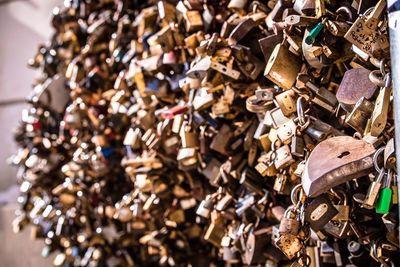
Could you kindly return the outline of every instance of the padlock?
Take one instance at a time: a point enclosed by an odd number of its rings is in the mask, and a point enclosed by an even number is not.
[[[363,134],[365,130],[367,125],[368,120],[373,110],[373,104],[367,100],[363,97],[361,97],[357,102],[354,107],[353,109],[346,118],[345,122],[350,126],[357,131]]]
[[[250,232],[247,237],[245,249],[245,251],[242,257],[242,260],[244,264],[253,265],[259,263],[263,263],[265,262],[264,249],[268,242],[269,241],[268,236],[269,236],[267,231],[265,230],[267,229],[255,229],[251,231]]]
[[[349,220],[351,215],[350,211],[351,207],[349,206],[347,193],[345,192],[341,190],[342,191],[334,191],[340,197],[340,202],[337,204],[333,204],[336,209],[338,210],[338,214],[335,215],[332,219],[332,220],[339,221],[347,221]]]
[[[273,82],[285,90],[290,89],[294,84],[298,73],[301,67],[300,60],[283,45],[279,44],[275,46],[275,47],[269,59],[265,70],[264,75]],[[287,68],[288,65],[291,68]]]
[[[294,160],[291,154],[290,149],[288,145],[285,145],[279,148],[275,151],[276,155],[274,162],[275,168],[278,170],[284,168],[288,166],[294,162]]]
[[[210,148],[213,150],[225,155],[227,154],[227,145],[232,137],[232,133],[230,127],[226,124],[224,124],[219,130],[218,134],[214,136],[213,140],[211,141]]]
[[[250,190],[260,195],[265,195],[264,191],[262,189],[262,183],[263,179],[262,178],[257,172],[250,168],[246,168],[241,174],[240,178],[239,183],[244,185],[245,186]]]
[[[278,34],[274,35],[270,35],[266,37],[259,40],[258,41],[265,59],[265,61],[268,61],[273,51],[276,46],[277,45],[283,41],[283,35],[281,34]]]
[[[390,98],[391,92],[391,80],[390,75],[386,75],[385,78],[385,86],[381,88],[376,100],[374,109],[372,113],[370,131],[372,136],[379,136],[385,128],[386,124]]]
[[[318,0],[224,1],[106,1],[66,1],[63,7],[54,10],[52,41],[40,46],[30,65],[38,69],[42,77],[34,82],[33,94],[14,137],[20,149],[10,162],[18,166],[17,177],[21,193],[13,227],[16,232],[30,224],[34,226],[31,236],[45,240],[44,256],[55,251],[55,266],[181,266],[254,265],[267,266],[368,265],[399,265],[395,213],[391,212],[396,200],[394,125],[388,30],[391,12],[387,15],[385,2],[364,0],[351,3]],[[358,244],[346,251],[347,242],[355,240]]]
[[[196,94],[193,100],[193,106],[195,110],[199,110],[205,109],[212,105],[214,103],[215,99],[214,99],[212,94],[208,93],[206,88],[203,87],[198,90],[196,90]]]
[[[344,37],[363,52],[370,56],[375,57],[382,57],[388,48],[389,44],[388,39],[386,34],[378,34],[376,30],[378,29],[379,19],[385,7],[385,1],[383,0],[378,2],[368,15],[364,14],[360,15],[347,32]],[[373,38],[369,37],[373,36]]]
[[[365,198],[363,202],[363,207],[368,209],[372,209],[379,195],[379,192],[382,186],[382,181],[384,177],[385,173],[385,170],[382,168],[376,178],[376,180],[371,183],[368,189],[368,191]]]
[[[373,163],[372,157],[376,150],[370,145],[361,140],[357,140],[353,138],[344,136],[336,136],[328,139],[322,142],[314,149],[307,162],[305,168],[302,178],[302,185],[307,195],[315,197],[331,188],[348,180],[360,177],[372,171]],[[318,161],[318,166],[312,167],[313,155],[319,158],[321,154],[325,155],[323,160],[328,164],[324,165],[321,161]],[[350,163],[353,167],[358,169],[348,169],[346,166],[346,162]],[[336,171],[338,176],[334,175]]]
[[[293,7],[296,12],[303,15],[306,14],[308,14],[315,10],[315,1],[305,0],[296,0]]]
[[[224,230],[225,230],[223,226],[217,223],[214,223],[212,222],[207,229],[205,233],[203,238],[208,242],[212,243],[214,246],[219,247],[221,246],[221,242],[224,235]]]
[[[295,97],[295,94],[293,90],[287,90],[280,94],[275,96],[275,98],[283,114],[288,117],[296,110],[296,105],[294,97]]]
[[[223,211],[224,210],[229,206],[233,199],[233,198],[230,194],[226,193],[220,200],[219,199],[215,207],[215,210],[219,211]]]
[[[188,147],[190,148],[183,148],[179,149],[178,153],[177,158],[179,164],[179,168],[185,170],[191,169],[195,169],[198,163],[198,152],[196,148],[192,148]]]
[[[301,137],[294,135],[293,135],[291,139],[290,149],[291,149],[290,151],[292,155],[299,158],[303,158],[305,153],[305,148],[304,139]]]
[[[350,236],[354,235],[354,233],[350,225],[349,221],[332,221],[334,220],[330,221],[323,227],[323,231],[324,231],[338,239],[347,238]]]
[[[274,25],[280,21],[278,20],[282,18],[283,11],[287,8],[291,6],[291,5],[290,1],[278,1],[276,2],[275,2],[273,7],[269,7],[272,9],[269,13],[266,19],[266,24],[268,28],[268,30],[272,31],[274,29]]]
[[[384,214],[388,213],[391,206],[392,200],[392,194],[393,194],[391,186],[392,174],[390,169],[389,168],[387,175],[385,183],[381,189],[380,190],[378,198],[376,202],[376,206],[375,209],[376,213],[383,214]]]
[[[270,164],[262,162],[259,162],[255,167],[256,170],[263,176],[275,176],[277,173],[277,171],[274,165],[270,163]]]
[[[304,211],[304,218],[310,225],[313,230],[317,231],[321,229],[331,220],[338,214],[338,210],[334,207],[328,196],[323,194],[317,197],[310,202],[307,206]]]
[[[289,121],[283,124],[277,129],[276,130],[276,135],[280,142],[287,145],[291,142],[292,138],[296,133],[297,126],[294,120],[289,120]]]
[[[370,73],[370,71],[364,68],[354,68],[346,71],[341,82],[337,92],[336,96],[342,108],[349,112],[353,109],[357,102],[362,98],[370,100],[374,94],[376,90],[376,85],[372,83],[368,77]],[[364,90],[360,90],[361,87]]]
[[[280,127],[282,125],[290,120],[290,118],[286,117],[283,113],[281,109],[278,107],[275,108],[267,111],[263,120],[263,124],[268,125],[266,126],[272,127],[276,129]]]
[[[198,147],[198,139],[196,134],[192,131],[190,126],[185,123],[184,122],[180,130],[180,135],[182,142],[182,147],[185,148],[194,147]]]
[[[365,258],[362,256],[365,256],[365,252],[363,246],[359,242],[355,241],[350,241],[347,245],[348,250],[350,253],[349,259],[352,264],[359,264],[366,263]]]
[[[303,247],[299,239],[299,238],[294,235],[290,234],[280,234],[280,235],[276,241],[275,239],[275,244],[285,255],[288,259],[293,259],[296,255]]]
[[[189,10],[185,12],[184,12],[183,16],[185,23],[185,27],[187,32],[194,32],[202,29],[203,27],[203,20],[201,15],[199,11],[197,10]]]
[[[251,53],[249,48],[237,45],[236,45],[232,47],[233,49],[233,55],[238,63],[238,66],[241,71],[249,78],[253,80],[255,80],[264,69],[266,65],[255,56]]]
[[[209,218],[211,211],[213,207],[213,200],[211,196],[209,194],[206,199],[202,200],[202,201],[197,209],[196,214],[205,218]]]
[[[293,209],[288,208],[285,212],[279,226],[279,234],[286,234],[297,235],[300,229],[300,219],[298,213]]]
[[[230,1],[229,2],[229,3],[227,7],[233,9],[238,9],[238,10],[242,9],[246,6],[247,2],[247,0],[232,0]]]

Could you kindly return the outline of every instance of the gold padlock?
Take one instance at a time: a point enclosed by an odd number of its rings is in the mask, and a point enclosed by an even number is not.
[[[268,61],[264,74],[267,78],[282,88],[286,90],[290,89],[294,84],[301,67],[301,60],[297,56],[290,52],[288,48],[281,44],[275,45],[275,47]]]

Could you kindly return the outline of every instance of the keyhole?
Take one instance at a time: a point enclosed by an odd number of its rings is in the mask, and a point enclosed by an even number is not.
[[[342,158],[349,155],[351,153],[349,151],[345,151],[341,153],[338,157],[338,158]]]

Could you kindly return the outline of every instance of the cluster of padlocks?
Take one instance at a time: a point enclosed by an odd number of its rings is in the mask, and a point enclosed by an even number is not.
[[[28,99],[31,106],[23,112],[21,126],[15,131],[15,139],[20,148],[11,161],[18,166],[18,180],[21,186],[20,207],[13,225],[15,232],[31,224],[32,238],[44,238],[43,256],[55,253],[54,266],[322,266],[399,266],[398,206],[389,44],[387,29],[386,1],[368,0],[338,1],[328,0],[212,1],[200,0],[167,1],[89,0],[66,0],[63,7],[54,9],[52,21],[54,33],[48,44],[42,45],[29,64],[42,71]]]

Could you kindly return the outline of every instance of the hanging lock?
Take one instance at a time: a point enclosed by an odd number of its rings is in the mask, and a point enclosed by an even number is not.
[[[294,84],[296,80],[297,74],[299,73],[301,66],[301,62],[299,58],[289,51],[287,47],[281,44],[276,45],[276,46],[271,54],[264,72],[264,76],[265,76],[273,82],[285,90],[290,89]]]
[[[385,8],[386,2],[385,0],[380,0],[368,15],[365,13],[359,16],[344,36],[348,41],[358,48],[364,53],[370,56],[375,57],[382,57],[386,53],[389,47],[389,42],[388,37],[386,33],[381,31],[378,27],[380,21],[379,19],[383,13]]]
[[[292,207],[292,208],[289,207],[285,212],[283,217],[279,225],[279,234],[288,234],[297,235],[300,229],[300,220],[298,212]]]
[[[338,204],[333,204],[336,209],[338,210],[338,214],[335,215],[332,219],[332,220],[337,221],[348,221],[350,218],[350,208],[348,201],[348,197],[345,191],[341,190],[331,190],[338,199],[340,200]]]
[[[338,210],[334,207],[327,194],[322,194],[317,197],[310,202],[307,206],[304,211],[304,218],[310,225],[313,230],[318,231],[324,227],[328,222],[338,214]]]
[[[338,185],[350,180],[359,178],[369,173],[373,168],[373,155],[376,151],[374,147],[362,140],[358,140],[348,136],[337,136],[324,140],[315,147],[307,161],[302,177],[302,183],[305,193],[311,197],[315,197]]]
[[[388,115],[390,101],[391,89],[391,81],[390,74],[386,74],[384,80],[385,85],[381,88],[375,103],[375,107],[372,113],[371,120],[370,132],[372,136],[379,136],[383,131],[385,129]]]
[[[392,173],[391,169],[389,169],[386,176],[385,185],[380,190],[378,198],[376,202],[376,206],[375,209],[376,213],[380,214],[384,214],[388,213],[391,206],[392,200],[392,196],[393,194],[391,186],[392,177]]]
[[[379,168],[377,165],[377,161],[379,154],[383,152],[384,148],[385,147],[382,147],[375,152],[373,160],[374,162],[375,167],[377,170],[378,174],[374,181],[369,186],[367,194],[363,202],[362,206],[365,208],[370,209],[374,208],[375,203],[379,195],[380,190],[382,186],[382,182],[384,178],[385,175],[387,174],[384,168]]]
[[[275,241],[275,245],[284,253],[286,257],[290,259],[294,258],[297,253],[303,248],[303,246],[300,240],[297,236],[299,232],[300,228],[300,221],[299,216],[297,212],[293,206],[288,208],[285,212],[284,216],[279,226],[279,233],[278,237]]]

